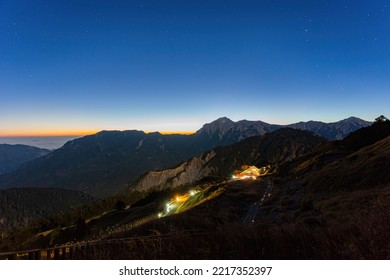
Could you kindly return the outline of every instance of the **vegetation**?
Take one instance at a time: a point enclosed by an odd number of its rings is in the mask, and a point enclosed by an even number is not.
[[[269,226],[260,225],[245,227],[240,224],[232,224],[219,226],[213,230],[207,230],[196,232],[178,232],[167,235],[157,235],[152,237],[136,238],[128,240],[106,243],[95,244],[88,252],[79,252],[74,258],[79,259],[223,259],[390,259],[390,247],[388,241],[390,237],[390,224],[386,222],[390,214],[388,208],[373,208],[369,216],[356,216],[353,222],[354,226],[347,226],[342,223],[338,224],[332,224],[322,227],[313,227],[309,225],[298,223]]]
[[[115,204],[115,208],[117,211],[121,211],[125,209],[126,207],[126,203],[124,201],[120,200],[118,200]]]
[[[9,231],[19,227],[24,227],[40,219],[44,219],[57,214],[59,215],[69,211],[74,210],[81,206],[94,200],[92,197],[84,193],[75,191],[50,188],[14,188],[16,189],[0,190],[0,215],[1,219],[0,226],[0,231]]]
[[[384,116],[382,115],[380,116],[374,120],[376,121],[374,122],[389,122],[390,120]]]

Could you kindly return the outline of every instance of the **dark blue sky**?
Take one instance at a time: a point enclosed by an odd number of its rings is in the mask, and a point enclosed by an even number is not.
[[[173,131],[196,130],[203,124],[224,115],[235,120],[243,119],[260,120],[276,123],[287,123],[303,120],[335,121],[353,115],[371,120],[381,114],[389,115],[390,93],[390,1],[293,1],[289,0],[249,1],[174,0],[126,1],[71,1],[67,0],[45,1],[0,0],[0,135],[27,134],[49,132],[59,134],[80,131],[108,129],[133,129]]]

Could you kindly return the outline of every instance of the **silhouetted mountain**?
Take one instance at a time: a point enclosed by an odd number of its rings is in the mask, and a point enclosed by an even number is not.
[[[290,172],[303,174],[312,172],[335,161],[341,160],[352,153],[357,151],[362,148],[369,146],[389,136],[390,136],[390,122],[377,122],[370,126],[362,128],[352,133],[342,140],[329,142],[322,144],[315,148],[312,152],[307,154],[303,157],[288,164],[284,164],[281,169],[284,176],[285,175]]]
[[[36,147],[24,145],[18,145],[0,144],[0,174],[6,173],[15,170],[24,163],[46,155],[51,152],[50,150],[38,148]]]
[[[162,135],[158,133],[151,133],[147,134],[141,131],[104,131],[99,133],[70,141],[60,148],[48,155],[26,164],[17,170],[0,177],[0,188],[21,187],[52,187],[72,189],[87,192],[95,196],[103,196],[115,193],[129,181],[147,171],[165,169],[213,147],[210,143],[201,141],[190,135]]]
[[[315,169],[305,176],[305,184],[310,187],[314,191],[319,191],[334,192],[350,190],[371,190],[378,186],[385,186],[390,187],[390,160],[390,136],[375,143],[362,148],[354,152],[343,158],[326,165],[321,168]]]
[[[348,148],[353,150],[357,150],[375,143],[389,136],[390,136],[390,122],[376,122],[369,126],[365,127],[354,132],[349,135],[344,139],[338,143],[340,146]]]
[[[366,127],[372,124],[372,122],[368,122],[355,117],[351,117],[337,122],[331,123],[325,123],[316,121],[302,122],[296,123],[287,126],[292,128],[299,129],[307,130],[318,134],[328,139],[334,140],[338,140],[342,139],[351,133],[363,127]]]
[[[322,160],[324,156],[336,152],[339,156],[328,159],[325,164],[315,164],[304,177],[305,184],[316,190],[336,191],[347,190],[369,189],[381,185],[390,185],[390,166],[387,159],[390,158],[390,122],[374,123],[372,126],[363,128],[353,133],[341,141],[334,142],[332,146],[324,147],[320,152],[322,156],[312,156],[308,160],[314,162]]]
[[[0,230],[10,230],[16,227],[26,226],[32,222],[42,218],[46,218],[52,215],[62,213],[78,207],[86,203],[93,201],[93,198],[85,193],[75,191],[50,188],[16,188],[14,189],[0,190]]]

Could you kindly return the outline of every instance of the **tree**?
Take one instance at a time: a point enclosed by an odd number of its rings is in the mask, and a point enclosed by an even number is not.
[[[120,211],[125,209],[126,207],[125,201],[124,203],[122,200],[118,200],[115,204],[115,206],[116,210]]]
[[[80,216],[77,220],[76,224],[75,233],[75,237],[79,240],[83,239],[86,235],[88,230],[85,220],[82,218]]]
[[[382,115],[380,116],[374,120],[376,121],[374,122],[389,122],[389,118],[388,120],[385,116]]]

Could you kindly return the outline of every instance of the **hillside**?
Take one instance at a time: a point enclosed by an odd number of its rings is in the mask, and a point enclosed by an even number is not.
[[[352,133],[342,140],[323,143],[324,144],[318,146],[309,153],[298,159],[295,159],[291,162],[285,164],[280,168],[282,175],[294,174],[294,176],[302,176],[306,173],[310,173],[331,163],[344,158],[352,153],[357,151],[362,148],[369,146],[389,136],[390,136],[390,122],[380,122],[358,130]]]
[[[390,136],[371,145],[364,147],[340,160],[331,163],[318,170],[314,170],[305,177],[304,183],[313,188],[313,191],[323,190],[324,191],[334,191],[357,190],[374,188],[378,186],[390,184],[390,163],[388,159],[390,158]]]
[[[25,226],[36,220],[46,218],[56,214],[63,213],[76,208],[95,199],[84,193],[68,190],[64,190],[52,188],[48,189],[42,188],[17,188],[15,189],[0,190],[0,231],[6,230],[11,230],[17,227]]]
[[[5,173],[10,172],[15,170],[23,164],[27,162],[49,154],[52,151],[45,149],[43,149],[31,146],[23,145],[18,145],[0,144],[0,175]]]

